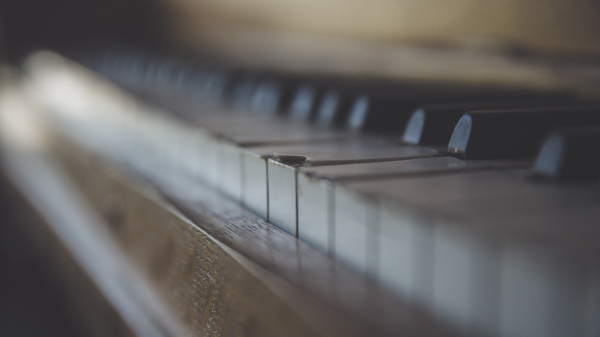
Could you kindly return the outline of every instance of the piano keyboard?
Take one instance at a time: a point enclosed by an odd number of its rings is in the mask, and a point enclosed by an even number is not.
[[[462,335],[517,336],[596,336],[600,334],[599,202],[598,197],[599,164],[600,106],[580,98],[575,91],[484,86],[346,79],[290,75],[264,74],[143,57],[133,52],[110,52],[81,62],[132,92],[134,96],[66,59],[47,53],[35,54],[25,64],[27,90],[60,130],[81,145],[149,176],[177,176],[211,185],[230,198],[419,310],[424,310]]]

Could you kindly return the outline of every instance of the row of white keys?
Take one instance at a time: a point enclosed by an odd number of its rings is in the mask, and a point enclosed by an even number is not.
[[[240,201],[258,214],[280,226],[291,233],[295,234],[295,166],[282,165],[282,170],[273,170],[274,163],[268,164],[268,160],[272,154],[278,154],[299,164],[309,161],[318,163],[324,160],[331,162],[353,162],[434,156],[438,153],[434,150],[409,146],[403,146],[389,140],[380,138],[350,134],[345,138],[327,141],[318,141],[310,140],[310,133],[306,142],[300,143],[259,145],[242,147],[233,142],[220,141],[218,152],[220,158],[217,164],[221,172],[220,184],[229,196]],[[290,209],[291,204],[294,214],[288,216],[286,211]],[[268,190],[269,184],[278,190]]]
[[[507,172],[490,171],[403,179],[399,178],[335,186],[335,214],[334,218],[335,248],[346,245],[354,247],[353,258],[377,262],[377,266],[366,266],[366,272],[383,285],[420,306],[428,309],[466,333],[479,333],[501,336],[559,336],[567,334],[574,336],[591,336],[598,332],[600,321],[598,314],[598,264],[596,260],[600,230],[596,225],[600,210],[594,196],[597,191],[594,186],[574,187],[537,185]],[[338,231],[348,232],[347,225],[355,232],[360,220],[350,223],[357,215],[377,214],[378,221],[362,231],[363,236],[338,235]]]
[[[345,257],[345,252],[352,254],[357,253],[353,246],[358,243],[338,239],[337,236],[345,234],[339,230],[334,233],[332,229],[334,214],[340,201],[335,198],[334,183],[354,182],[393,177],[405,177],[409,178],[416,175],[431,174],[444,174],[459,171],[468,171],[517,167],[531,165],[526,161],[466,161],[450,157],[434,157],[426,158],[340,165],[310,166],[300,167],[297,172],[298,206],[298,237],[310,243],[317,248],[346,260],[365,273],[366,258],[361,259],[357,264],[354,259]],[[354,215],[338,214],[337,218],[344,219],[350,235],[360,238],[364,229],[364,215],[357,219]]]
[[[342,164],[354,162],[373,162],[432,157],[440,154],[436,151],[428,148],[402,145],[392,142],[386,142],[363,137],[350,141],[315,145],[308,144],[288,149],[280,149],[277,156],[267,161],[269,221],[283,228],[292,234],[297,236],[297,221],[298,217],[297,210],[297,197],[300,192],[297,188],[297,171],[304,164],[312,165],[335,164]]]

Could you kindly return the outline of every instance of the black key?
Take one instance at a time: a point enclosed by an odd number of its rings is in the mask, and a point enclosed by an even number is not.
[[[266,115],[275,115],[278,111],[278,107],[282,92],[281,83],[274,79],[269,78],[259,81],[251,99],[251,109],[256,112]]]
[[[325,127],[331,127],[340,125],[344,115],[346,111],[349,111],[353,105],[357,95],[353,92],[334,90],[330,90],[324,94],[319,106],[316,118],[316,124]]]
[[[376,100],[386,100],[397,95],[399,93],[418,88],[426,87],[425,85],[398,81],[394,82],[390,81],[372,80],[354,80],[341,83],[332,84],[331,88],[327,89],[323,97],[317,110],[316,123],[321,126],[332,127],[346,127],[348,124],[348,118],[352,111],[356,111],[360,114],[361,105],[360,101],[363,96],[367,96],[370,99],[377,96]],[[375,104],[377,107],[381,106],[380,102]],[[367,110],[369,110],[369,104],[367,104]]]
[[[343,78],[334,78],[325,76],[320,78],[306,79],[299,85],[289,106],[287,111],[293,120],[305,122],[316,120],[324,97],[331,91],[331,87],[336,85],[345,81]],[[333,108],[334,112],[338,108],[334,106]]]
[[[558,130],[552,133],[544,143],[539,154],[535,167],[535,172],[536,176],[547,177],[561,181],[595,181],[600,180],[600,126],[592,126],[590,127],[577,127]]]
[[[287,114],[290,110],[297,93],[301,87],[306,85],[306,83],[313,83],[312,87],[323,87],[324,84],[330,87],[334,84],[338,84],[343,79],[309,75],[303,76],[294,74],[278,73],[261,73],[258,79],[251,98],[250,109],[263,115]]]
[[[394,91],[390,90],[357,96],[347,120],[347,127],[354,130],[369,131],[380,131],[398,134],[403,132],[409,118],[416,108],[424,104],[432,104],[462,102],[478,102],[504,100],[530,99],[544,97],[551,97],[558,93],[539,92],[527,89],[507,89],[501,88],[443,85],[437,85],[425,86],[421,85]]]
[[[236,79],[230,94],[229,101],[230,106],[237,110],[250,110],[252,106],[252,102],[255,92],[258,87],[259,81],[259,76],[255,73],[250,72],[241,75]]]
[[[447,146],[456,125],[462,116],[469,111],[514,108],[528,108],[562,106],[574,103],[575,99],[570,94],[566,93],[556,97],[551,100],[513,100],[481,102],[456,103],[444,104],[433,104],[421,106],[414,111],[409,118],[401,141],[409,144],[433,146]]]
[[[383,94],[361,95],[355,100],[347,119],[347,127],[352,130],[365,131],[393,129],[393,125],[402,125],[409,115],[405,112],[414,107],[405,107],[406,99],[394,93],[390,95]]]
[[[311,120],[314,116],[316,109],[320,103],[324,94],[324,90],[319,90],[316,85],[309,83],[304,83],[299,86],[290,104],[288,113],[293,120],[305,122]]]
[[[521,158],[534,158],[544,138],[550,131],[558,127],[571,126],[594,125],[600,124],[600,106],[593,106],[589,107],[522,109],[494,111],[479,111],[466,113],[459,121],[455,129],[448,146],[449,154],[462,159],[498,159]]]
[[[227,85],[232,82],[233,74],[218,68],[206,67],[206,68],[199,70],[197,75],[192,82],[189,89],[190,99],[193,104],[197,104],[206,107],[217,106],[224,103],[227,92]]]
[[[314,86],[308,85],[309,82],[314,83],[320,80],[307,76],[302,76],[283,74],[276,74],[272,75],[266,75],[264,79],[260,81],[254,95],[252,109],[263,114],[271,115],[278,114],[289,114],[293,108],[293,104],[300,105],[294,108],[303,111],[297,111],[297,115],[293,119],[307,120],[309,116],[298,116],[306,114],[306,106],[301,105],[307,103],[312,107],[314,97],[308,97],[305,95],[310,94]],[[298,97],[301,102],[295,102]],[[305,99],[309,99],[308,103]]]

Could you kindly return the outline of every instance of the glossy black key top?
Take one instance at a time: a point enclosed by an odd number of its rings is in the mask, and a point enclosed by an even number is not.
[[[319,106],[316,118],[316,124],[325,127],[330,127],[338,125],[342,122],[343,118],[355,103],[356,97],[356,93],[352,92],[336,90],[329,90],[324,95]]]
[[[531,99],[555,94],[534,91],[526,89],[506,89],[500,88],[440,85],[422,86],[422,85],[394,91],[389,90],[360,95],[356,98],[347,118],[347,127],[354,130],[391,132],[397,134],[402,133],[409,118],[416,108],[424,104],[432,104],[462,102],[478,102],[504,100]]]
[[[252,110],[264,115],[274,115],[280,113],[286,113],[290,110],[290,106],[298,89],[302,83],[300,79],[297,77],[283,75],[268,76],[264,79],[260,80],[252,99]]]
[[[324,76],[319,78],[307,79],[304,82],[300,83],[288,108],[287,112],[293,120],[305,122],[312,121],[316,121],[318,112],[321,108],[321,103],[326,95],[331,92],[331,87],[344,81],[344,79]],[[332,107],[334,111],[338,108],[334,105]]]
[[[552,130],[559,127],[591,125],[600,125],[600,106],[592,106],[590,107],[554,108],[524,109],[469,112],[460,119],[455,129],[448,146],[449,154],[462,159],[498,159],[521,158],[534,158],[545,136]]]
[[[600,179],[600,127],[596,126],[584,127],[567,128],[555,131],[547,139],[544,143],[539,154],[535,167],[535,172],[536,176],[547,177],[562,181],[596,181]]]
[[[247,110],[251,109],[252,105],[252,101],[255,93],[257,89],[259,81],[259,75],[254,73],[247,73],[240,76],[235,83],[232,89],[229,99],[232,107],[237,110]]]
[[[319,90],[313,83],[305,83],[300,85],[293,98],[290,104],[288,113],[293,120],[305,122],[311,120],[324,94],[323,90]]]
[[[291,113],[293,109],[297,109],[296,116],[292,116],[294,119],[303,121],[308,120],[314,102],[316,91],[320,91],[324,85],[330,86],[340,82],[343,79],[323,76],[302,75],[282,73],[264,74],[255,91],[252,103],[252,109],[262,114],[270,115]]]
[[[428,85],[418,84],[407,82],[399,82],[368,80],[362,80],[358,81],[354,80],[347,83],[339,83],[327,90],[326,91],[319,105],[316,118],[316,123],[321,126],[334,127],[346,127],[348,124],[348,118],[351,113],[358,109],[357,113],[361,113],[361,98],[365,96],[370,99],[365,107],[369,111],[371,106],[375,106],[377,110],[382,106],[387,106],[386,102],[400,93],[405,92],[411,92],[429,87]],[[371,103],[374,97],[378,97],[374,100],[381,100],[386,101],[381,103]]]
[[[575,98],[566,93],[562,96],[554,99],[542,100],[535,99],[531,100],[515,100],[480,102],[457,103],[441,104],[432,104],[421,106],[414,111],[409,118],[402,139],[403,142],[409,144],[431,146],[447,146],[456,125],[462,116],[469,111],[516,108],[558,107],[567,105],[575,102]]]

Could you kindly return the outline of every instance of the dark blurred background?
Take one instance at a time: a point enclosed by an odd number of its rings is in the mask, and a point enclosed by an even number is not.
[[[8,63],[16,65],[28,54],[37,49],[48,48],[68,55],[90,48],[121,44],[156,47],[160,32],[157,7],[152,0],[1,0],[0,5],[0,68]],[[49,264],[47,252],[42,249],[39,240],[49,240],[43,235],[31,235],[32,225],[36,220],[32,210],[12,187],[0,170],[0,337],[25,336],[87,336],[94,333],[84,329],[80,314],[76,310],[59,272],[60,268]]]
[[[31,51],[42,48],[48,48],[67,54],[77,51],[82,47],[125,44],[143,46],[156,46],[158,38],[161,32],[160,15],[160,9],[155,0],[2,0],[0,4],[0,14],[3,49],[9,61],[16,63]]]
[[[0,336],[6,337],[19,336],[83,336],[88,335],[81,328],[74,315],[65,295],[64,290],[60,285],[54,272],[47,264],[43,254],[23,229],[32,220],[30,212],[12,189],[4,177],[0,176]]]

